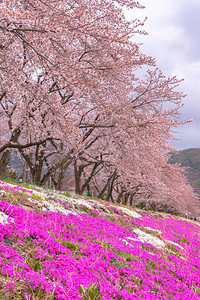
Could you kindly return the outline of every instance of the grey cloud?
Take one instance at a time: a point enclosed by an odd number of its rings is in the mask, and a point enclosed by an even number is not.
[[[180,150],[191,148],[200,148],[200,127],[199,129],[200,124],[199,122],[195,124],[190,123],[179,127],[178,132],[175,136],[178,139],[182,139],[179,141],[173,141],[172,144],[175,149]]]
[[[191,3],[185,3],[183,0],[183,5],[180,5],[180,9],[178,13],[177,17],[175,21],[175,24],[183,29],[184,33],[183,32],[187,45],[186,54],[186,58],[190,60],[194,60],[200,58],[200,51],[199,47],[200,43],[200,3],[198,4],[191,1],[189,2]]]
[[[158,66],[163,72],[167,76],[177,75],[178,79],[185,78],[185,81],[180,85],[179,90],[188,95],[184,100],[185,104],[182,110],[181,120],[186,120],[195,118],[193,122],[179,127],[177,130],[176,138],[181,139],[181,141],[173,141],[172,144],[176,150],[180,150],[188,148],[193,148],[200,147],[200,94],[199,90],[200,82],[200,0],[152,0],[150,1],[144,0],[147,7],[146,12],[144,9],[144,16],[146,13],[148,20],[145,29],[149,32],[149,36],[144,36],[141,41],[143,42],[142,51],[147,54],[155,57]]]

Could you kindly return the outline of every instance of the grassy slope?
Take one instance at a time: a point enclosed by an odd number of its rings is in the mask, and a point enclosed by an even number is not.
[[[33,186],[21,185],[20,187],[0,182],[0,299],[75,299],[92,300],[158,299],[195,300],[200,299],[200,230],[199,223],[166,214],[147,211],[111,204],[98,200],[58,191],[48,191]]]

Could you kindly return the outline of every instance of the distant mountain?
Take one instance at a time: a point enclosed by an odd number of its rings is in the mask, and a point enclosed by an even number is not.
[[[187,172],[186,175],[188,179],[188,180],[193,187],[196,193],[200,195],[200,148],[192,148],[190,149],[183,150],[178,152],[180,153],[172,153],[171,156],[170,163],[177,163],[181,165],[182,166],[187,168]]]

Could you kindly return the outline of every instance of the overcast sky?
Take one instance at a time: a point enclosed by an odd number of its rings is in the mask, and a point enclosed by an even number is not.
[[[184,100],[185,104],[182,110],[182,119],[184,120],[196,118],[193,122],[179,127],[176,137],[182,140],[172,143],[175,149],[180,150],[191,148],[200,148],[200,0],[141,0],[139,2],[147,8],[141,11],[135,10],[131,12],[133,18],[138,18],[143,19],[147,15],[147,20],[145,24],[144,29],[148,32],[148,36],[141,37],[138,41],[143,42],[142,51],[156,59],[158,67],[162,70],[164,74],[171,76],[176,75],[179,79],[184,78],[184,81],[178,89],[188,95]]]

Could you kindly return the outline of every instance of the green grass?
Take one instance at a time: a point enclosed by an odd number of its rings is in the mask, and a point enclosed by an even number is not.
[[[55,240],[64,246],[71,251],[72,251],[72,252],[74,255],[77,254],[78,250],[79,250],[81,245],[71,241],[65,241],[58,239]]]
[[[195,292],[196,294],[200,295],[200,288],[196,287]]]
[[[27,263],[31,269],[32,270],[36,272],[40,271],[41,269],[42,271],[43,265],[39,260],[38,262],[38,260],[31,257],[28,257],[27,262]]]
[[[190,244],[190,243],[187,239],[182,237],[183,238],[179,239],[179,242],[184,243]]]
[[[63,195],[64,195],[69,198],[73,197],[72,196],[69,192],[65,191],[64,193],[63,191]]]
[[[85,287],[81,284],[80,283],[79,289],[79,293],[84,296],[83,297],[82,300],[102,300],[102,294],[100,292],[99,287],[94,284],[91,285],[87,287]]]

